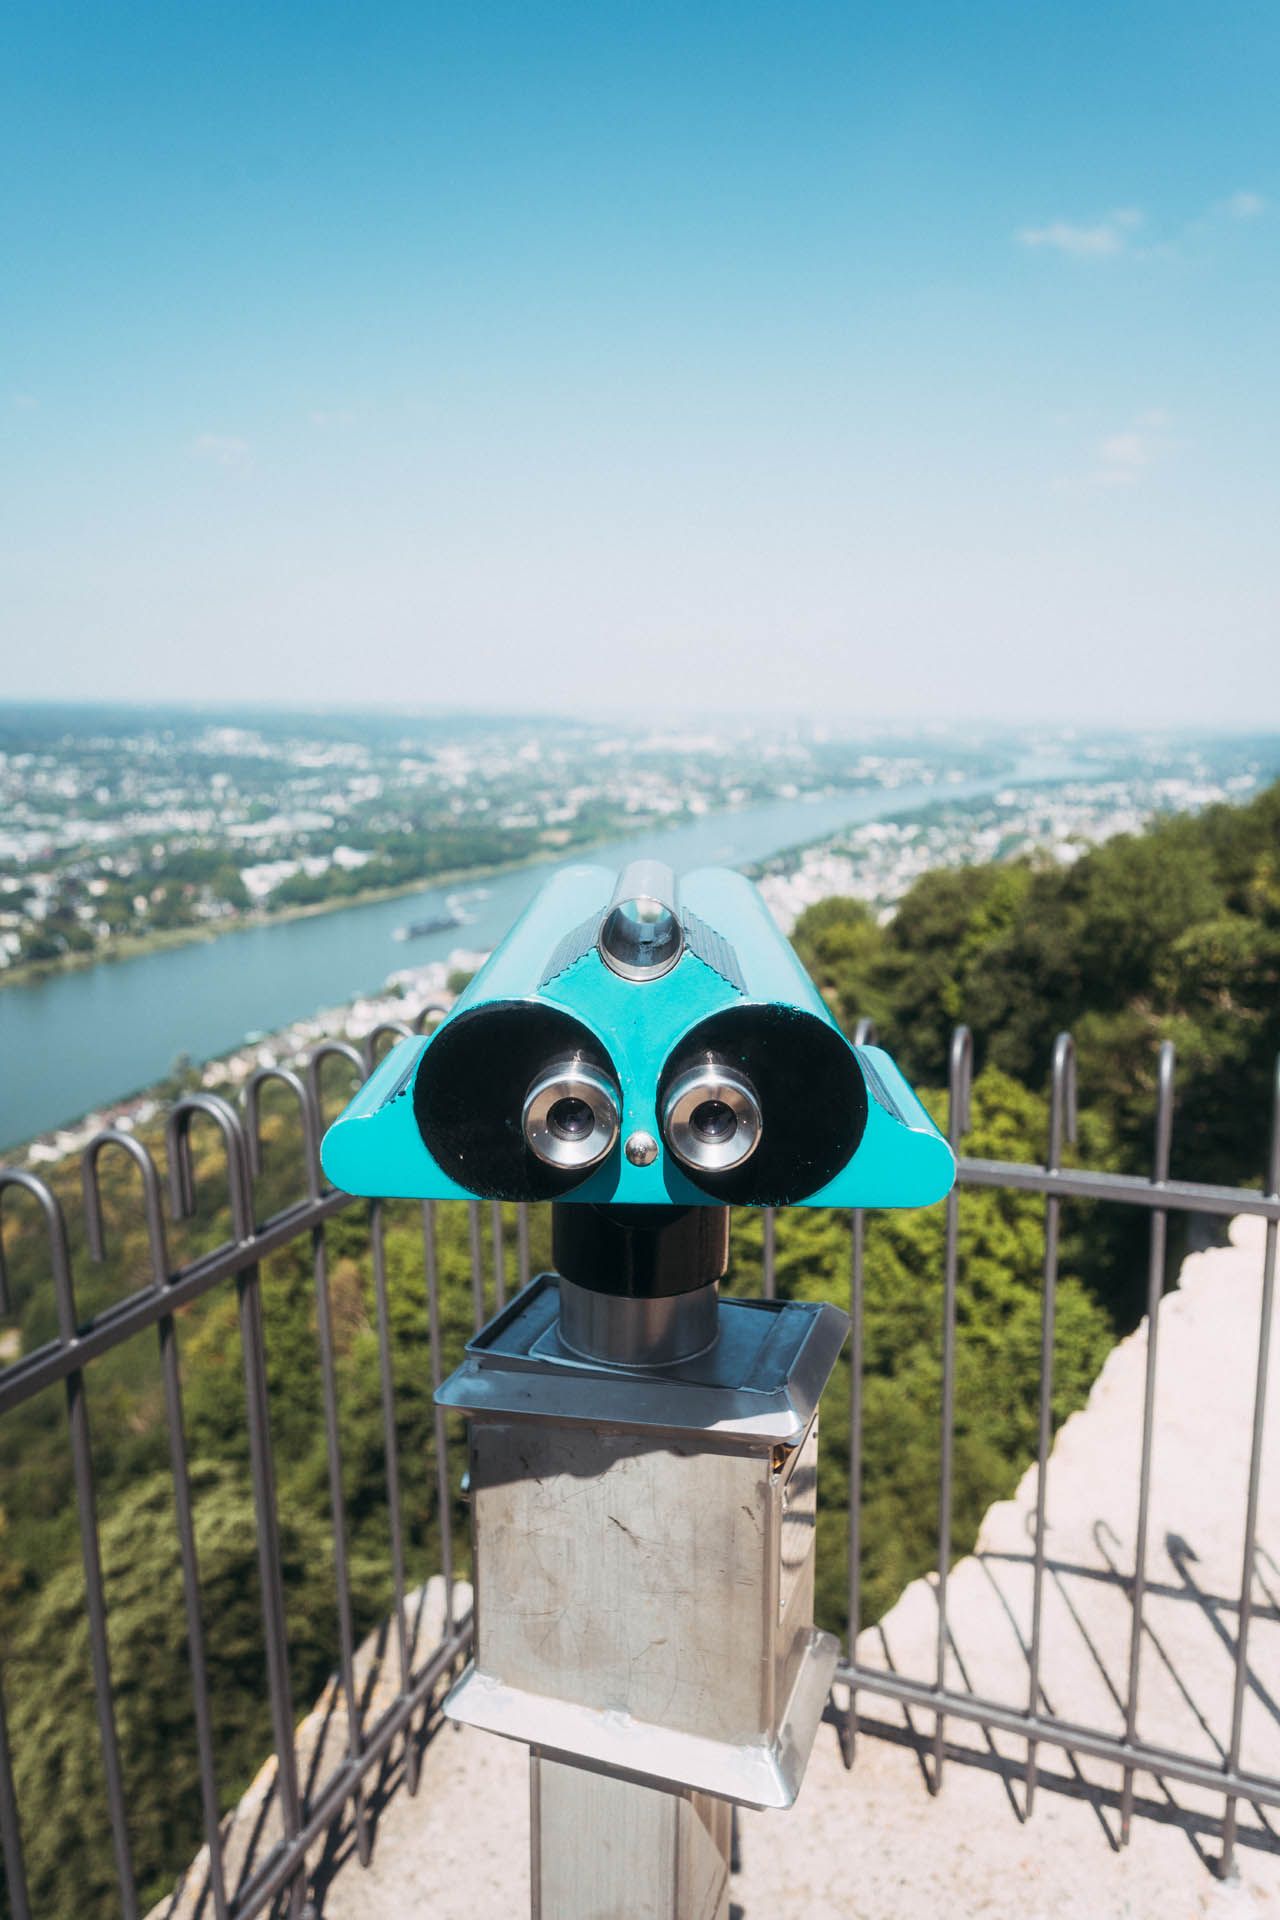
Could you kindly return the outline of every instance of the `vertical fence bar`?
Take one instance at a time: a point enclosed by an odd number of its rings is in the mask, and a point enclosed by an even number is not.
[[[327,1266],[327,1245],[323,1221],[313,1226],[310,1234],[326,1448],[326,1461],[332,1523],[339,1644],[339,1681],[346,1705],[348,1758],[357,1768],[364,1752],[363,1721],[355,1682],[354,1632],[349,1573],[349,1545],[338,1414],[335,1354]],[[308,1198],[315,1202],[322,1196],[323,1186],[319,1149],[322,1114],[318,1104],[318,1082],[314,1074],[307,1085],[291,1069],[267,1066],[254,1072],[245,1088],[250,1173],[256,1178],[262,1171],[260,1108],[262,1090],[269,1082],[281,1082],[293,1096],[301,1118]],[[361,1784],[358,1779],[351,1796],[357,1852],[362,1865],[367,1865],[371,1856],[371,1837]],[[407,1035],[408,1029],[393,1021],[373,1030],[366,1042],[366,1055],[371,1069],[379,1037],[385,1031]]]
[[[0,1687],[0,1845],[3,1849],[5,1881],[11,1920],[31,1920],[31,1914],[5,1709],[3,1691]]]
[[[776,1209],[769,1207],[764,1210],[763,1221],[762,1266],[762,1292],[765,1300],[774,1300],[776,1296]]]
[[[349,1572],[349,1532],[344,1487],[337,1394],[336,1366],[324,1223],[313,1225],[310,1234],[328,1483],[332,1528],[337,1613],[339,1682],[346,1708],[346,1744],[349,1761],[358,1768],[364,1752],[363,1720],[355,1679],[354,1627]],[[289,1088],[298,1104],[303,1126],[308,1194],[315,1201],[323,1192],[318,1147],[322,1115],[318,1103],[318,1083],[314,1074],[307,1087],[290,1069],[265,1067],[252,1076],[245,1091],[251,1171],[256,1175],[261,1171],[259,1104],[261,1089],[268,1081],[277,1080]],[[357,1852],[362,1867],[371,1859],[371,1836],[362,1786],[357,1782],[351,1797]],[[367,1043],[371,1064],[382,1028],[374,1030]]]
[[[1055,1194],[1046,1199],[1040,1363],[1038,1457],[1034,1539],[1032,1614],[1028,1660],[1028,1712],[1035,1716],[1039,1709],[1047,1514],[1047,1485],[1052,1436],[1052,1403],[1061,1203]],[[1053,1173],[1060,1168],[1064,1141],[1075,1142],[1077,1123],[1076,1061],[1073,1039],[1066,1032],[1058,1034],[1053,1053],[1047,1169]],[[1025,1782],[1025,1810],[1028,1818],[1033,1811],[1037,1779],[1038,1745],[1033,1739],[1027,1742]]]
[[[503,1214],[501,1201],[496,1200],[491,1203],[491,1233],[495,1295],[494,1299],[495,1313],[505,1308],[507,1298]]]
[[[517,1205],[517,1262],[519,1285],[522,1289],[529,1284],[531,1275],[530,1232],[528,1203],[522,1202]]]
[[[6,1889],[12,1920],[32,1920],[3,1689],[0,1685],[0,1844],[3,1848]],[[8,1169],[0,1169],[0,1201],[7,1186],[13,1184],[35,1194],[41,1205],[49,1234],[51,1259],[56,1259],[59,1243],[65,1259],[65,1235],[53,1195],[27,1175],[11,1175]],[[3,1249],[3,1228],[0,1222],[0,1309],[7,1313],[13,1310],[8,1288]]]
[[[339,1637],[339,1676],[347,1714],[347,1750],[349,1759],[358,1767],[364,1751],[363,1719],[355,1679],[355,1646],[348,1557],[348,1531],[339,1425],[335,1356],[327,1266],[327,1245],[323,1224],[312,1228],[311,1238],[329,1494],[332,1520]],[[353,1813],[358,1855],[362,1866],[367,1866],[371,1856],[371,1839],[362,1790],[358,1785],[353,1794]]]
[[[406,1616],[402,1517],[400,1500],[398,1446],[395,1422],[381,1201],[374,1201],[369,1209],[379,1336],[380,1391],[384,1432],[384,1454],[387,1462],[390,1527],[397,1641],[402,1699],[409,1684],[411,1658]],[[369,1035],[364,1058],[345,1042],[323,1042],[311,1051],[308,1068],[310,1092],[318,1130],[324,1119],[320,1073],[324,1059],[335,1055],[347,1059],[361,1074],[372,1062],[380,1035],[387,1033],[404,1037],[400,1022],[386,1022]],[[409,1729],[405,1728],[406,1777],[412,1794],[417,1790],[421,1756]],[[421,1009],[412,1026],[420,1033],[430,1017],[442,1010],[431,1003]],[[363,1824],[363,1810],[357,1802],[357,1817]]]
[[[847,1644],[850,1666],[856,1663],[861,1614],[860,1594],[862,1549],[861,1522],[863,1447],[865,1277],[865,1215],[861,1209],[851,1210],[850,1314],[851,1332],[847,1581]],[[857,1730],[856,1690],[851,1682],[841,1744],[845,1768],[851,1768],[855,1757]],[[852,1040],[855,1049],[876,1043],[875,1022],[862,1015],[855,1024]]]
[[[945,1253],[942,1344],[941,1443],[938,1530],[939,1544],[937,1594],[938,1615],[935,1670],[938,1689],[945,1688],[948,1636],[947,1600],[952,1528],[952,1489],[954,1434],[956,1299],[958,1271],[958,1185],[953,1185],[946,1200]],[[961,1025],[954,1030],[949,1062],[948,1138],[956,1154],[969,1123],[973,1059],[972,1037],[968,1028]],[[936,1715],[933,1746],[934,1764],[930,1790],[936,1794],[942,1785],[945,1741],[945,1719],[941,1711]]]
[[[863,1469],[864,1277],[864,1251],[865,1215],[860,1208],[851,1212],[850,1318],[851,1322],[848,1526],[848,1615],[847,1640],[849,1664],[856,1663],[860,1618],[862,1473]],[[856,1690],[851,1682],[842,1750],[846,1766],[853,1764],[857,1732]]]
[[[390,1339],[390,1317],[386,1272],[384,1212],[383,1201],[375,1199],[369,1208],[378,1328],[380,1391],[386,1468],[396,1633],[400,1676],[400,1699],[407,1697],[411,1676],[405,1600],[405,1566],[397,1433]],[[410,1794],[416,1793],[419,1775],[419,1750],[410,1726],[405,1727],[406,1770]]]
[[[277,1755],[281,1814],[287,1848],[294,1849],[301,1829],[301,1805],[297,1768],[274,1471],[271,1440],[259,1267],[255,1261],[237,1276],[238,1309],[245,1371],[251,1477],[254,1499],[269,1692]],[[301,1859],[302,1877],[290,1882],[290,1913],[300,1916],[305,1888],[305,1858]]]
[[[481,1210],[480,1203],[475,1200],[468,1203],[470,1263],[474,1329],[479,1332],[486,1321]]]
[[[1167,1212],[1158,1210],[1152,1212],[1147,1289],[1147,1337],[1139,1484],[1139,1499],[1136,1525],[1124,1738],[1130,1743],[1136,1738],[1146,1580],[1155,1398],[1157,1378],[1159,1309],[1163,1291],[1167,1233]],[[1173,1043],[1164,1041],[1159,1054],[1153,1181],[1156,1187],[1167,1183],[1170,1168],[1175,1059]],[[1131,1834],[1134,1793],[1134,1769],[1124,1768],[1121,1801],[1121,1843],[1127,1845]]]
[[[428,1326],[432,1388],[437,1503],[440,1516],[442,1574],[445,1584],[444,1630],[446,1635],[452,1632],[454,1624],[454,1585],[451,1496],[448,1467],[446,1415],[434,1398],[443,1380],[440,1325],[438,1271],[435,1234],[434,1202],[426,1201],[422,1205],[422,1224],[428,1312]]]
[[[188,1468],[176,1324],[171,1314],[164,1314],[157,1324],[169,1454],[179,1544],[204,1834],[209,1856],[209,1883],[216,1920],[225,1920],[228,1912],[199,1578],[199,1570]],[[106,1129],[87,1144],[82,1160],[82,1187],[89,1248],[92,1259],[101,1262],[106,1254],[98,1170],[100,1155],[109,1145],[123,1151],[139,1168],[142,1178],[153,1290],[162,1298],[167,1288],[169,1267],[159,1176],[149,1152],[136,1137]]]
[[[98,1536],[91,1439],[82,1370],[77,1368],[67,1374],[65,1389],[89,1632],[91,1666],[115,1865],[124,1920],[137,1920],[138,1908],[124,1798],[122,1767],[114,1713],[103,1577]],[[17,1170],[0,1171],[0,1193],[7,1186],[20,1186],[37,1200],[45,1220],[60,1342],[65,1347],[76,1340],[77,1319],[63,1212],[53,1193],[36,1177]]]
[[[252,1259],[236,1273],[237,1305],[245,1381],[247,1425],[269,1696],[277,1762],[277,1777],[285,1853],[296,1865],[289,1882],[289,1912],[299,1920],[306,1892],[305,1855],[298,1844],[302,1825],[297,1767],[269,1408],[259,1266]],[[254,1232],[249,1150],[239,1118],[223,1098],[207,1092],[185,1096],[171,1109],[166,1125],[172,1212],[177,1220],[194,1209],[195,1195],[190,1130],[196,1115],[207,1115],[218,1127],[224,1148],[232,1228],[236,1246],[247,1249]],[[313,1052],[311,1067],[315,1109],[319,1112],[318,1057],[326,1051],[342,1051],[360,1070],[360,1057],[340,1043],[327,1043]]]
[[[181,1561],[205,1841],[209,1855],[209,1882],[216,1920],[225,1920],[228,1910],[214,1751],[212,1714],[210,1709],[193,1513],[187,1463],[177,1332],[173,1315],[165,1315],[158,1328],[166,1412],[166,1420]]]
[[[379,1061],[379,1044],[385,1038],[390,1038],[395,1045],[404,1039],[413,1037],[413,1029],[404,1021],[392,1019],[377,1023],[365,1037],[362,1050],[365,1075],[372,1074]]]
[[[122,1771],[112,1698],[104,1585],[97,1528],[90,1436],[83,1375],[78,1369],[67,1377],[66,1392],[84,1571],[92,1666],[106,1782],[113,1849],[125,1920],[136,1920],[138,1909],[124,1799]]]
[[[1273,1320],[1278,1228],[1273,1221],[1266,1225],[1258,1352],[1256,1368],[1251,1444],[1233,1682],[1231,1729],[1226,1764],[1231,1773],[1239,1770],[1248,1664],[1248,1638],[1252,1620],[1258,1513],[1262,1473],[1266,1405]],[[1267,1193],[1274,1196],[1280,1193],[1280,1058],[1275,1068]],[[1232,1872],[1237,1828],[1238,1803],[1234,1796],[1226,1797],[1222,1838],[1221,1871],[1224,1877]]]
[[[339,1057],[351,1067],[356,1085],[365,1078],[367,1070],[365,1058],[353,1044],[339,1040],[326,1040],[318,1043],[309,1051],[306,1064],[307,1082],[318,1129],[323,1129],[325,1112],[322,1080],[325,1060]]]
[[[260,1268],[252,1259],[236,1274],[237,1304],[245,1380],[247,1424],[269,1695],[277,1762],[277,1777],[285,1850],[297,1863],[289,1882],[289,1912],[299,1920],[306,1892],[306,1857],[299,1844],[302,1823],[294,1729],[262,1312]],[[248,1246],[254,1231],[249,1152],[240,1120],[224,1100],[207,1092],[188,1095],[171,1110],[166,1128],[173,1213],[179,1218],[194,1206],[194,1178],[189,1136],[192,1123],[198,1113],[212,1118],[220,1131],[225,1153],[232,1226],[237,1246]],[[337,1042],[314,1052],[312,1072],[322,1051],[344,1051],[360,1071],[360,1057]]]

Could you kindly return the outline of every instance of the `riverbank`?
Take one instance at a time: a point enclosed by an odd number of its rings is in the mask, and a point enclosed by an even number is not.
[[[120,935],[101,946],[48,960],[23,963],[0,970],[0,989],[28,986],[107,965],[141,958],[160,952],[211,943],[227,935],[325,917],[349,909],[371,906],[433,890],[474,884],[592,854],[598,848],[615,845],[620,835],[639,835],[707,824],[748,811],[753,801],[734,806],[639,816],[630,821],[619,819],[604,830],[575,841],[571,834],[565,841],[516,858],[423,874],[393,886],[368,887],[315,902],[269,910],[251,910],[188,926]],[[809,799],[826,801],[877,791],[877,782],[859,781],[829,786]]]
[[[122,1089],[152,1086],[172,1078],[175,1061],[221,1059],[244,1043],[246,1034],[281,1031],[299,1018],[380,993],[393,969],[444,961],[461,942],[481,951],[496,946],[556,866],[586,859],[615,869],[644,854],[683,872],[707,865],[745,868],[787,848],[939,799],[938,782],[925,782],[711,809],[675,824],[640,828],[612,842],[584,841],[571,849],[541,849],[540,857],[437,875],[430,884],[361,900],[317,903],[300,911],[225,922],[212,937],[186,937],[112,965],[82,967],[0,995],[0,1147],[67,1127],[72,1117],[117,1103]],[[469,886],[474,890],[465,928],[447,927],[406,945],[395,940],[403,921],[431,916],[444,888]],[[950,800],[985,791],[1029,770],[1019,767],[1011,777],[945,784]],[[1038,762],[1033,770],[1040,779],[1060,777],[1062,765]]]
[[[374,905],[435,889],[477,884],[507,874],[563,860],[567,854],[586,853],[605,842],[602,837],[566,848],[555,848],[523,858],[422,876],[391,887],[369,888],[321,901],[268,911],[252,911],[186,927],[158,930],[145,934],[120,936],[107,945],[81,953],[69,953],[53,960],[32,962],[0,970],[0,988],[26,986],[165,951],[212,943],[225,935],[320,918],[350,908]]]
[[[69,1123],[0,1152],[0,1159],[9,1164],[45,1169],[82,1150],[106,1126],[130,1133],[149,1126],[169,1103],[185,1091],[207,1091],[234,1098],[253,1073],[264,1067],[304,1068],[311,1049],[324,1040],[342,1040],[359,1047],[378,1026],[396,1022],[410,1025],[426,1005],[448,1010],[455,997],[447,983],[452,972],[473,972],[486,955],[459,947],[446,960],[401,970],[389,977],[384,990],[298,1020],[277,1031],[252,1038],[234,1050],[99,1107]]]

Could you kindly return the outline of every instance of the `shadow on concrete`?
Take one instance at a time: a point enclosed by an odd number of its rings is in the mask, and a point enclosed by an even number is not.
[[[1280,1568],[1264,1545],[1257,1548],[1247,1647],[1240,1649],[1240,1596],[1225,1596],[1200,1577],[1197,1551],[1185,1536],[1167,1531],[1161,1544],[1175,1577],[1145,1582],[1135,1705],[1136,1732],[1149,1744],[1225,1770],[1230,1759],[1236,1672],[1245,1702],[1280,1730]],[[1053,1636],[1043,1638],[1038,1689],[1040,1711],[1067,1724],[1086,1725],[1078,1700],[1082,1687],[1109,1702],[1110,1715],[1092,1712],[1086,1723],[1120,1737],[1130,1717],[1129,1648],[1133,1622],[1134,1579],[1118,1560],[1122,1544],[1106,1521],[1092,1525],[1096,1564],[1045,1556],[1045,1607],[1054,1601]],[[962,1691],[1026,1707],[1031,1691],[1030,1601],[1035,1563],[1034,1552],[983,1550],[964,1562],[984,1584],[994,1607],[980,1608],[970,1583],[966,1608],[955,1607],[955,1571],[946,1627],[948,1656]],[[1180,1827],[1205,1870],[1220,1875],[1224,1802],[1214,1809],[1214,1790],[1141,1768],[1154,1790],[1138,1794],[1129,1776],[1132,1817]],[[1062,1747],[1067,1770],[1045,1768],[1038,1756],[1053,1741],[1037,1742],[1036,1788],[1089,1802],[1112,1851],[1123,1846],[1127,1770],[1122,1762],[1081,1757]],[[1026,1737],[957,1716],[952,1725],[971,1736],[945,1739],[944,1760],[999,1776],[1015,1818],[1026,1821],[1027,1745]],[[902,1724],[857,1710],[856,1730],[915,1751],[926,1788],[935,1793],[935,1717],[930,1709],[899,1702]],[[1254,1818],[1236,1828],[1235,1844],[1280,1854],[1280,1823],[1275,1806],[1243,1798]],[[899,1676],[906,1670],[882,1624],[875,1631],[880,1663]],[[839,1731],[847,1765],[853,1757],[849,1713],[831,1705],[827,1717]],[[990,1624],[993,1609],[1006,1627],[994,1688]],[[909,1638],[918,1652],[920,1620],[916,1615]],[[1116,1776],[1118,1785],[1096,1777],[1098,1771]],[[975,1683],[975,1659],[985,1670]]]

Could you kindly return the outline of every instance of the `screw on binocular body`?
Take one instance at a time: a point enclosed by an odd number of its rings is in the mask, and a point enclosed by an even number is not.
[[[633,1165],[639,1167],[646,1167],[653,1164],[659,1153],[658,1143],[652,1134],[642,1129],[638,1129],[628,1136],[624,1149],[627,1160]]]

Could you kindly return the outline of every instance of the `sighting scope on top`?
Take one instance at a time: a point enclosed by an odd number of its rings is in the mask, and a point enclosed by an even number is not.
[[[325,1136],[322,1157],[327,1177],[343,1191],[376,1196],[579,1201],[605,1205],[917,1206],[942,1197],[954,1179],[953,1154],[887,1052],[848,1043],[752,884],[732,870],[708,868],[677,879],[659,863],[642,860],[617,875],[599,866],[566,867],[541,890],[433,1033],[397,1043]]]

